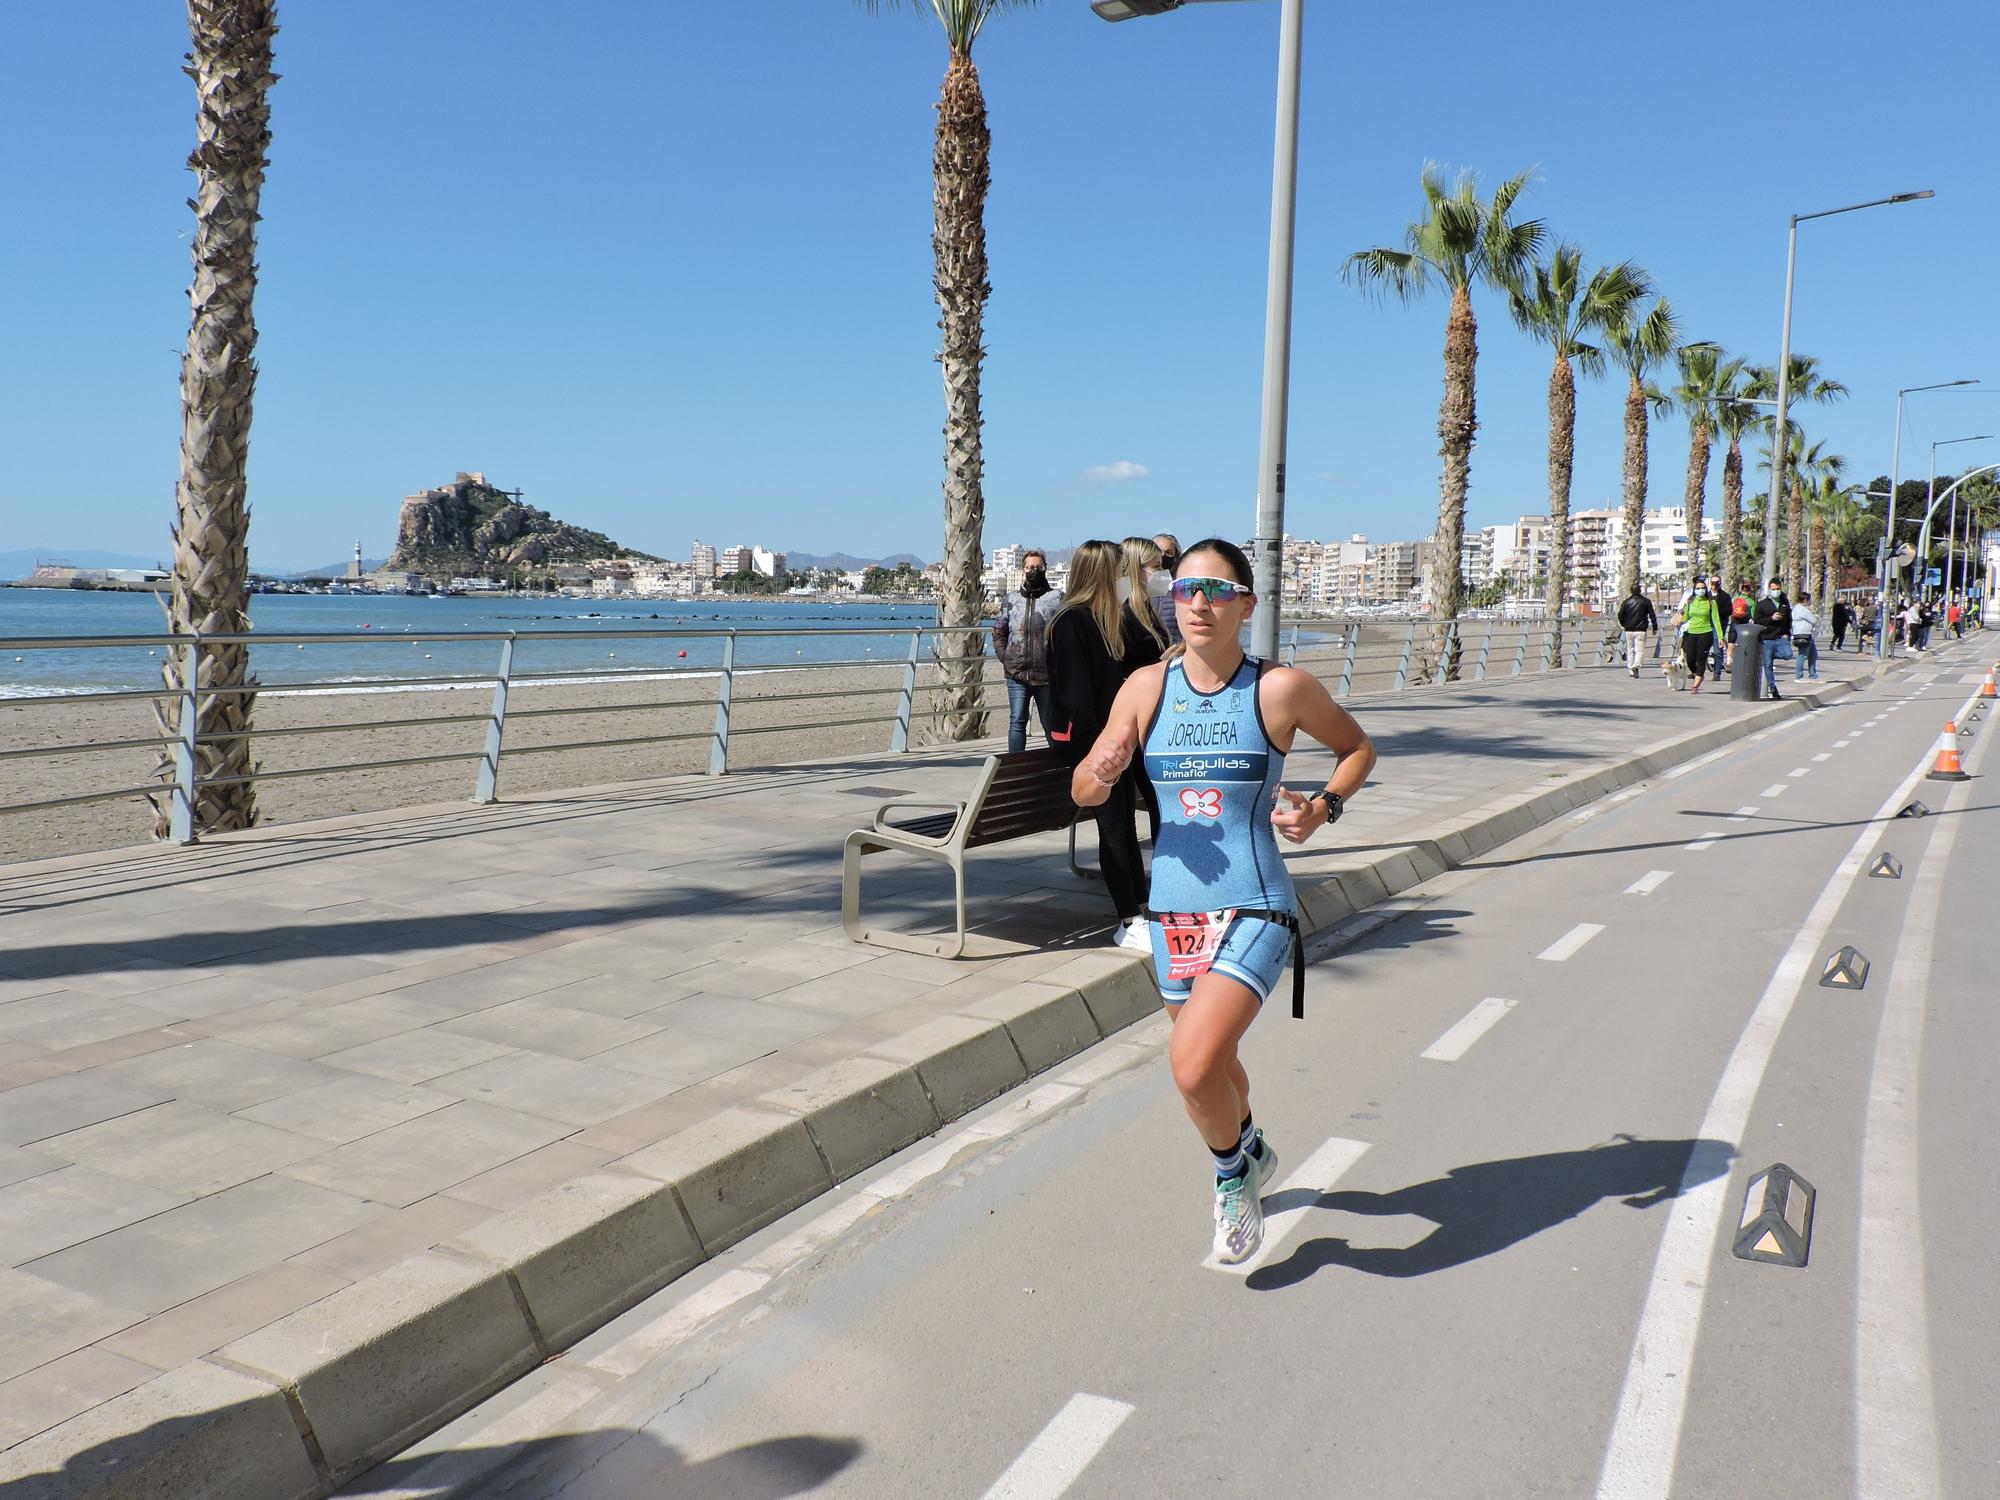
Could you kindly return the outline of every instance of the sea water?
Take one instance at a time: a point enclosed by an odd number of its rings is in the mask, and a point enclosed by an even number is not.
[[[312,684],[301,691],[387,692],[397,680],[415,677],[491,677],[499,667],[500,642],[443,640],[448,632],[559,632],[560,639],[516,642],[514,673],[557,673],[579,682],[623,672],[714,674],[723,663],[723,631],[738,631],[734,664],[740,669],[766,670],[817,662],[901,662],[908,657],[911,633],[918,633],[920,660],[932,654],[937,606],[772,598],[676,600],[447,596],[259,594],[250,602],[253,630],[274,635],[314,635],[313,642],[252,645],[250,670],[268,688]],[[168,632],[160,601],[149,593],[0,588],[0,637],[156,637]],[[7,648],[0,652],[0,699],[159,686],[164,648],[155,643],[92,649]],[[831,633],[859,627],[898,632],[872,636]],[[623,630],[642,634],[615,639],[606,633]]]

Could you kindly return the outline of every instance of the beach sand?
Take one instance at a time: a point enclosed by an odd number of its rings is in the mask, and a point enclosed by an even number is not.
[[[321,774],[281,775],[258,785],[259,822],[263,825],[465,799],[472,795],[492,699],[490,686],[427,691],[261,694],[255,712],[260,770],[269,774],[418,756],[463,755],[465,759]],[[500,797],[706,771],[714,725],[717,676],[692,673],[681,679],[514,684],[498,781]],[[890,748],[903,668],[841,667],[742,672],[735,677],[728,763],[732,769],[886,753]],[[37,811],[0,813],[0,862],[148,843],[156,820],[147,799],[133,795]],[[147,747],[0,759],[0,805],[144,786],[156,781],[157,750]],[[153,737],[157,732],[149,702],[69,704],[49,698],[0,702],[0,751]],[[1400,621],[1366,627],[1350,689],[1356,695],[1392,686],[1406,630]],[[913,745],[935,743],[927,691],[936,673],[921,667],[911,729]],[[1005,689],[996,663],[987,662],[990,736],[1005,734]],[[1299,664],[1337,687],[1342,653],[1326,648],[1301,652]],[[587,740],[631,740],[674,735],[690,738],[618,746],[541,750]],[[337,725],[381,726],[358,731],[304,733]],[[1510,667],[1496,647],[1495,676]],[[799,693],[845,695],[804,702]]]

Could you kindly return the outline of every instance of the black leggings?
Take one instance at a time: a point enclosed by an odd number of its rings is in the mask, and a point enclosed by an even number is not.
[[[1149,882],[1145,873],[1134,821],[1139,798],[1139,782],[1130,768],[1110,789],[1107,800],[1092,810],[1098,828],[1100,868],[1106,889],[1121,920],[1141,916],[1146,908]]]
[[[1682,637],[1682,651],[1690,676],[1698,681],[1704,674],[1714,642],[1713,632],[1685,632]]]

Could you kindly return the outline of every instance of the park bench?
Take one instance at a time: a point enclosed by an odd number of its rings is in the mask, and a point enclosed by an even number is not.
[[[1071,798],[1071,766],[1051,747],[988,756],[971,794],[963,801],[899,799],[881,804],[870,827],[850,833],[844,845],[841,901],[843,929],[852,941],[943,958],[959,958],[968,952],[964,859],[968,850],[1068,828],[1070,869],[1081,876],[1095,875],[1077,865],[1075,824],[1079,813]],[[955,880],[955,932],[949,936],[921,935],[862,925],[859,914],[861,858],[868,854],[893,850],[947,864]]]

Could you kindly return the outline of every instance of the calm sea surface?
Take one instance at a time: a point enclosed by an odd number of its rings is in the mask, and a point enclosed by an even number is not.
[[[252,646],[252,669],[266,685],[328,684],[336,691],[378,691],[395,678],[491,674],[498,664],[499,642],[455,643],[434,639],[439,631],[561,631],[561,640],[518,642],[514,659],[515,672],[558,672],[585,679],[610,671],[713,672],[723,660],[720,638],[665,634],[677,630],[738,630],[737,667],[772,668],[809,662],[903,660],[909,638],[833,635],[844,627],[892,627],[905,632],[936,622],[935,606],[758,600],[667,601],[437,597],[257,595],[251,608],[253,627],[262,633],[323,635],[321,642]],[[0,638],[159,635],[167,629],[160,605],[151,594],[0,588]],[[160,681],[159,648],[119,647],[84,650],[6,648],[0,655],[0,698],[34,697],[81,691],[156,687]],[[646,631],[642,638],[606,639],[606,631]]]

